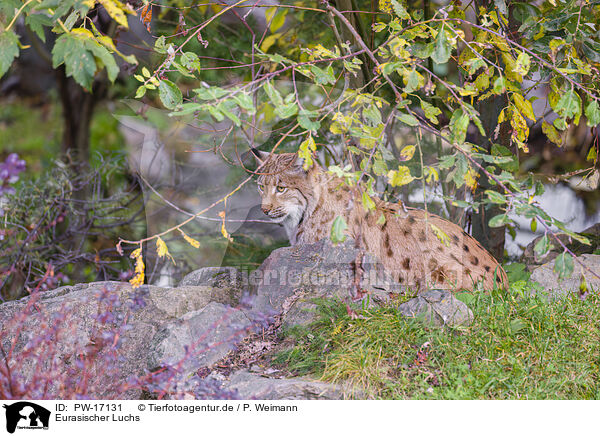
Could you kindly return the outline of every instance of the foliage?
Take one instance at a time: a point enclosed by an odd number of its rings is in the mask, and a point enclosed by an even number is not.
[[[40,285],[43,291],[74,281],[106,280],[127,278],[131,273],[126,272],[130,264],[121,260],[112,240],[124,231],[140,235],[145,229],[141,192],[134,181],[127,184],[116,183],[113,173],[123,171],[124,161],[118,158],[101,160],[98,168],[83,174],[76,174],[73,169],[59,161],[36,178],[20,181],[12,194],[4,197],[2,207],[5,213],[0,226],[0,298],[18,298]],[[92,199],[82,199],[80,194],[88,189],[96,194]],[[52,271],[47,278],[47,271]]]
[[[52,68],[64,66],[67,77],[71,77],[84,88],[91,91],[94,78],[104,71],[111,82],[114,82],[119,71],[116,58],[120,57],[126,62],[133,64],[138,63],[133,55],[126,56],[117,49],[111,36],[102,33],[97,29],[98,17],[92,19],[88,14],[102,7],[119,26],[128,27],[126,15],[135,14],[131,6],[118,0],[44,0],[19,2],[15,0],[7,0],[0,5],[0,78],[8,71],[14,59],[18,57],[21,50],[31,48],[21,43],[15,29],[15,25],[19,19],[24,18],[25,25],[43,41],[46,42],[46,30],[50,30],[58,35],[52,49]]]
[[[253,332],[260,332],[271,319],[268,315],[258,313],[252,316],[250,325],[236,328],[231,336],[219,343],[210,340],[211,335],[206,334],[186,346],[184,356],[178,361],[145,371],[141,374],[125,374],[121,365],[123,349],[127,348],[127,331],[132,328],[132,319],[144,311],[148,304],[149,296],[147,288],[140,288],[122,300],[112,285],[107,285],[96,293],[94,301],[85,304],[97,304],[97,313],[89,321],[91,326],[89,342],[85,344],[75,344],[72,349],[60,349],[59,344],[66,346],[74,337],[72,329],[76,328],[68,308],[64,306],[51,317],[46,316],[35,335],[31,335],[22,346],[17,346],[27,318],[45,313],[43,304],[37,305],[42,295],[41,282],[32,292],[24,305],[1,327],[3,335],[0,344],[0,399],[46,399],[51,398],[74,399],[117,399],[127,397],[134,391],[142,392],[146,397],[161,399],[239,399],[237,391],[224,390],[216,379],[206,380],[195,374],[191,376],[184,369],[199,356],[224,342],[235,348],[237,341]],[[247,294],[238,307],[232,308],[207,331],[209,333],[223,323],[232,312],[240,310],[252,301]],[[44,370],[29,372],[33,367]]]
[[[600,382],[598,375],[600,356],[598,325],[600,318],[598,292],[592,292],[583,300],[573,296],[549,302],[545,296],[532,294],[530,286],[522,282],[511,285],[510,293],[498,292],[462,295],[474,314],[474,322],[470,327],[448,328],[429,327],[414,319],[403,318],[393,306],[361,312],[361,317],[348,317],[344,303],[320,304],[321,320],[306,329],[287,332],[297,344],[278,355],[275,362],[286,365],[295,374],[310,374],[327,381],[351,384],[355,391],[373,398],[392,399],[600,399]]]
[[[143,68],[137,76],[139,99],[155,94],[172,116],[230,125],[227,135],[244,131],[251,147],[259,146],[249,130],[268,130],[268,126],[280,122],[282,134],[273,151],[285,140],[294,143],[308,168],[314,158],[337,163],[328,169],[358,187],[366,210],[372,207],[371,195],[378,194],[391,201],[399,201],[404,184],[421,183],[426,201],[441,185],[447,211],[454,207],[470,210],[500,208],[500,214],[487,217],[489,226],[515,228],[510,213],[523,216],[542,226],[548,238],[561,232],[586,245],[590,242],[544,212],[532,198],[544,192],[542,182],[532,174],[518,173],[519,156],[531,153],[527,143],[531,126],[540,123],[547,138],[561,148],[563,133],[570,127],[584,122],[595,130],[600,118],[598,88],[600,81],[598,50],[600,42],[596,28],[600,17],[600,6],[593,2],[545,1],[534,4],[519,2],[452,2],[436,9],[427,1],[415,8],[413,2],[381,1],[376,10],[367,2],[357,2],[351,13],[339,9],[344,2],[304,2],[267,7],[242,1],[228,6],[165,8],[157,18],[143,14],[144,22],[157,22],[157,29],[168,30],[160,24],[179,15],[176,37],[158,36],[154,49],[161,58],[153,71]],[[219,32],[236,34],[229,51],[220,58],[202,55],[216,45]],[[542,86],[549,87],[545,113],[535,113],[533,90]],[[570,274],[575,266],[571,252],[565,245],[557,270],[562,277]],[[597,147],[595,143],[588,152],[588,176],[598,171]],[[215,78],[212,69],[229,71],[228,80],[209,83],[203,78]],[[251,16],[264,11],[266,25],[262,34]],[[219,21],[229,13],[241,26],[236,31]],[[343,223],[338,220],[330,232],[334,241],[342,238]],[[324,21],[331,25],[317,29],[311,23]],[[192,18],[201,24],[187,26]],[[122,242],[138,244],[147,240]],[[480,189],[482,178],[488,184]]]

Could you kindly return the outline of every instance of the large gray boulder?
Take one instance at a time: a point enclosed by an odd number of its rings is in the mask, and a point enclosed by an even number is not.
[[[551,298],[559,298],[570,294],[579,295],[583,276],[589,290],[600,291],[600,279],[592,274],[590,271],[595,272],[596,275],[600,275],[600,255],[585,254],[576,258],[580,262],[574,261],[574,272],[570,278],[559,280],[558,274],[553,271],[555,262],[554,260],[534,269],[530,277],[531,281],[538,282],[544,289],[543,293],[547,295]],[[585,265],[582,268],[581,264]]]
[[[362,299],[369,306],[388,301],[392,298],[404,294],[405,288],[393,279],[384,269],[380,261],[356,248],[352,239],[336,245],[325,239],[313,244],[300,244],[275,250],[249,278],[250,292],[253,297],[253,311],[284,313],[284,324],[308,324],[314,317],[313,313],[314,305],[311,301],[317,298],[330,298],[346,301],[356,300],[355,272],[357,257],[363,259],[360,263],[361,273],[360,289],[365,294]]]
[[[162,288],[146,285],[135,291],[129,283],[113,282],[96,282],[63,287],[19,300],[0,304],[0,338],[4,350],[11,350],[9,364],[13,369],[12,374],[16,381],[31,390],[43,389],[43,384],[50,381],[47,397],[64,399],[64,386],[80,377],[82,369],[77,362],[88,357],[87,375],[90,379],[88,395],[93,398],[139,398],[140,390],[133,388],[123,392],[119,390],[130,376],[142,375],[148,368],[148,355],[164,331],[174,332],[186,321],[191,325],[189,332],[196,334],[202,322],[212,322],[205,316],[215,307],[224,307],[224,298],[216,288],[204,286],[190,286],[179,288]],[[225,325],[237,323],[239,315],[234,315]],[[216,359],[211,347],[209,361]],[[199,313],[213,301],[214,306]],[[219,349],[223,356],[230,350]],[[162,363],[155,360],[155,367]],[[190,344],[198,338],[190,338]],[[173,355],[175,346],[170,347]]]

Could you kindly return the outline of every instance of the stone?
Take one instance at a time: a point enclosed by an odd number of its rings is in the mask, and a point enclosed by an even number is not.
[[[203,308],[212,302],[216,305],[223,305],[223,297],[218,289],[206,286],[189,286],[181,288],[163,288],[145,285],[136,290],[127,282],[95,282],[62,287],[18,300],[0,304],[0,340],[5,350],[10,350],[14,346],[10,361],[14,368],[13,373],[20,383],[30,386],[40,373],[56,371],[56,385],[51,384],[47,397],[62,398],[58,389],[68,371],[77,371],[75,360],[78,355],[93,353],[102,341],[103,334],[119,333],[116,337],[119,345],[117,356],[94,357],[90,372],[91,398],[108,399],[112,398],[129,399],[139,398],[140,391],[134,389],[124,392],[118,391],[130,375],[140,375],[146,370],[150,347],[158,332],[168,330],[171,324],[180,325],[183,320],[199,328],[198,324],[201,319],[194,319]],[[37,349],[34,356],[28,354],[27,347],[37,338],[46,336],[44,349]],[[110,312],[98,304],[99,295],[104,291],[107,299],[114,299],[115,305]],[[143,300],[144,306],[132,310],[131,304],[137,300]],[[105,323],[97,321],[99,314],[105,318]],[[126,322],[126,328],[120,328]]]
[[[574,259],[574,270],[572,276],[561,281],[559,279],[558,274],[553,271],[555,260],[547,263],[534,269],[529,279],[538,283],[544,288],[542,292],[551,298],[558,298],[566,296],[570,294],[579,295],[583,275],[589,289],[597,292],[600,291],[600,279],[592,274],[588,269],[600,276],[600,255],[584,254]],[[586,267],[581,267],[580,262]]]
[[[361,253],[350,239],[335,246],[329,241],[325,239],[313,244],[300,244],[275,250],[249,278],[250,293],[253,297],[252,311],[284,313],[284,324],[291,325],[295,323],[308,324],[314,319],[314,305],[311,300],[318,298],[334,298],[345,301],[349,298],[354,299],[355,260],[362,254],[361,266],[363,270],[360,285],[362,292],[366,293],[365,302],[370,307],[388,300],[405,292],[405,288],[393,279],[384,269],[382,263],[367,253]]]
[[[352,394],[344,391],[340,386],[332,384],[300,378],[281,379],[265,377],[257,374],[251,373],[245,370],[241,370],[231,375],[229,381],[224,384],[224,389],[236,390],[242,399],[271,400],[338,400],[347,398]]]
[[[431,324],[435,326],[463,326],[470,325],[473,319],[473,314],[466,304],[459,300],[450,291],[432,289],[421,293],[416,297],[400,305],[398,309],[404,316],[422,320],[427,324]]]
[[[237,305],[244,291],[247,287],[247,278],[245,281],[240,270],[233,267],[205,267],[194,271],[186,275],[180,282],[179,288],[190,286],[207,286],[218,289],[223,298],[221,300],[224,304]]]
[[[147,361],[147,367],[152,370],[167,365],[178,367],[184,375],[202,367],[209,366],[220,360],[232,350],[232,346],[247,335],[247,330],[251,324],[250,320],[240,310],[216,302],[212,302],[200,310],[187,313],[180,319],[167,325],[155,334],[150,343]]]
[[[564,244],[577,255],[586,254],[591,254],[600,248],[600,223],[597,223],[579,233],[585,236],[590,240],[591,245],[586,245],[574,240],[565,234],[559,234],[558,237],[563,244]],[[536,265],[540,265],[554,260],[565,249],[550,235],[550,250],[544,256],[540,257],[535,253],[534,247],[543,237],[543,235],[537,237],[531,242],[526,247],[521,258],[521,262],[529,266],[530,271]]]

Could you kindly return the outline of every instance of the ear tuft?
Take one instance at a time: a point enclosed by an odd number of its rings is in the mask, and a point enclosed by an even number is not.
[[[261,165],[266,161],[270,154],[270,153],[259,150],[255,148],[251,148],[250,150],[255,157],[260,166]]]

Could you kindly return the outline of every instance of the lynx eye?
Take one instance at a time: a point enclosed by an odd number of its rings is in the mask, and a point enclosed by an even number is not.
[[[262,193],[264,189],[264,186],[259,184],[257,186],[259,192]]]
[[[277,186],[277,192],[282,193],[286,191],[288,189],[285,187],[281,186]]]

